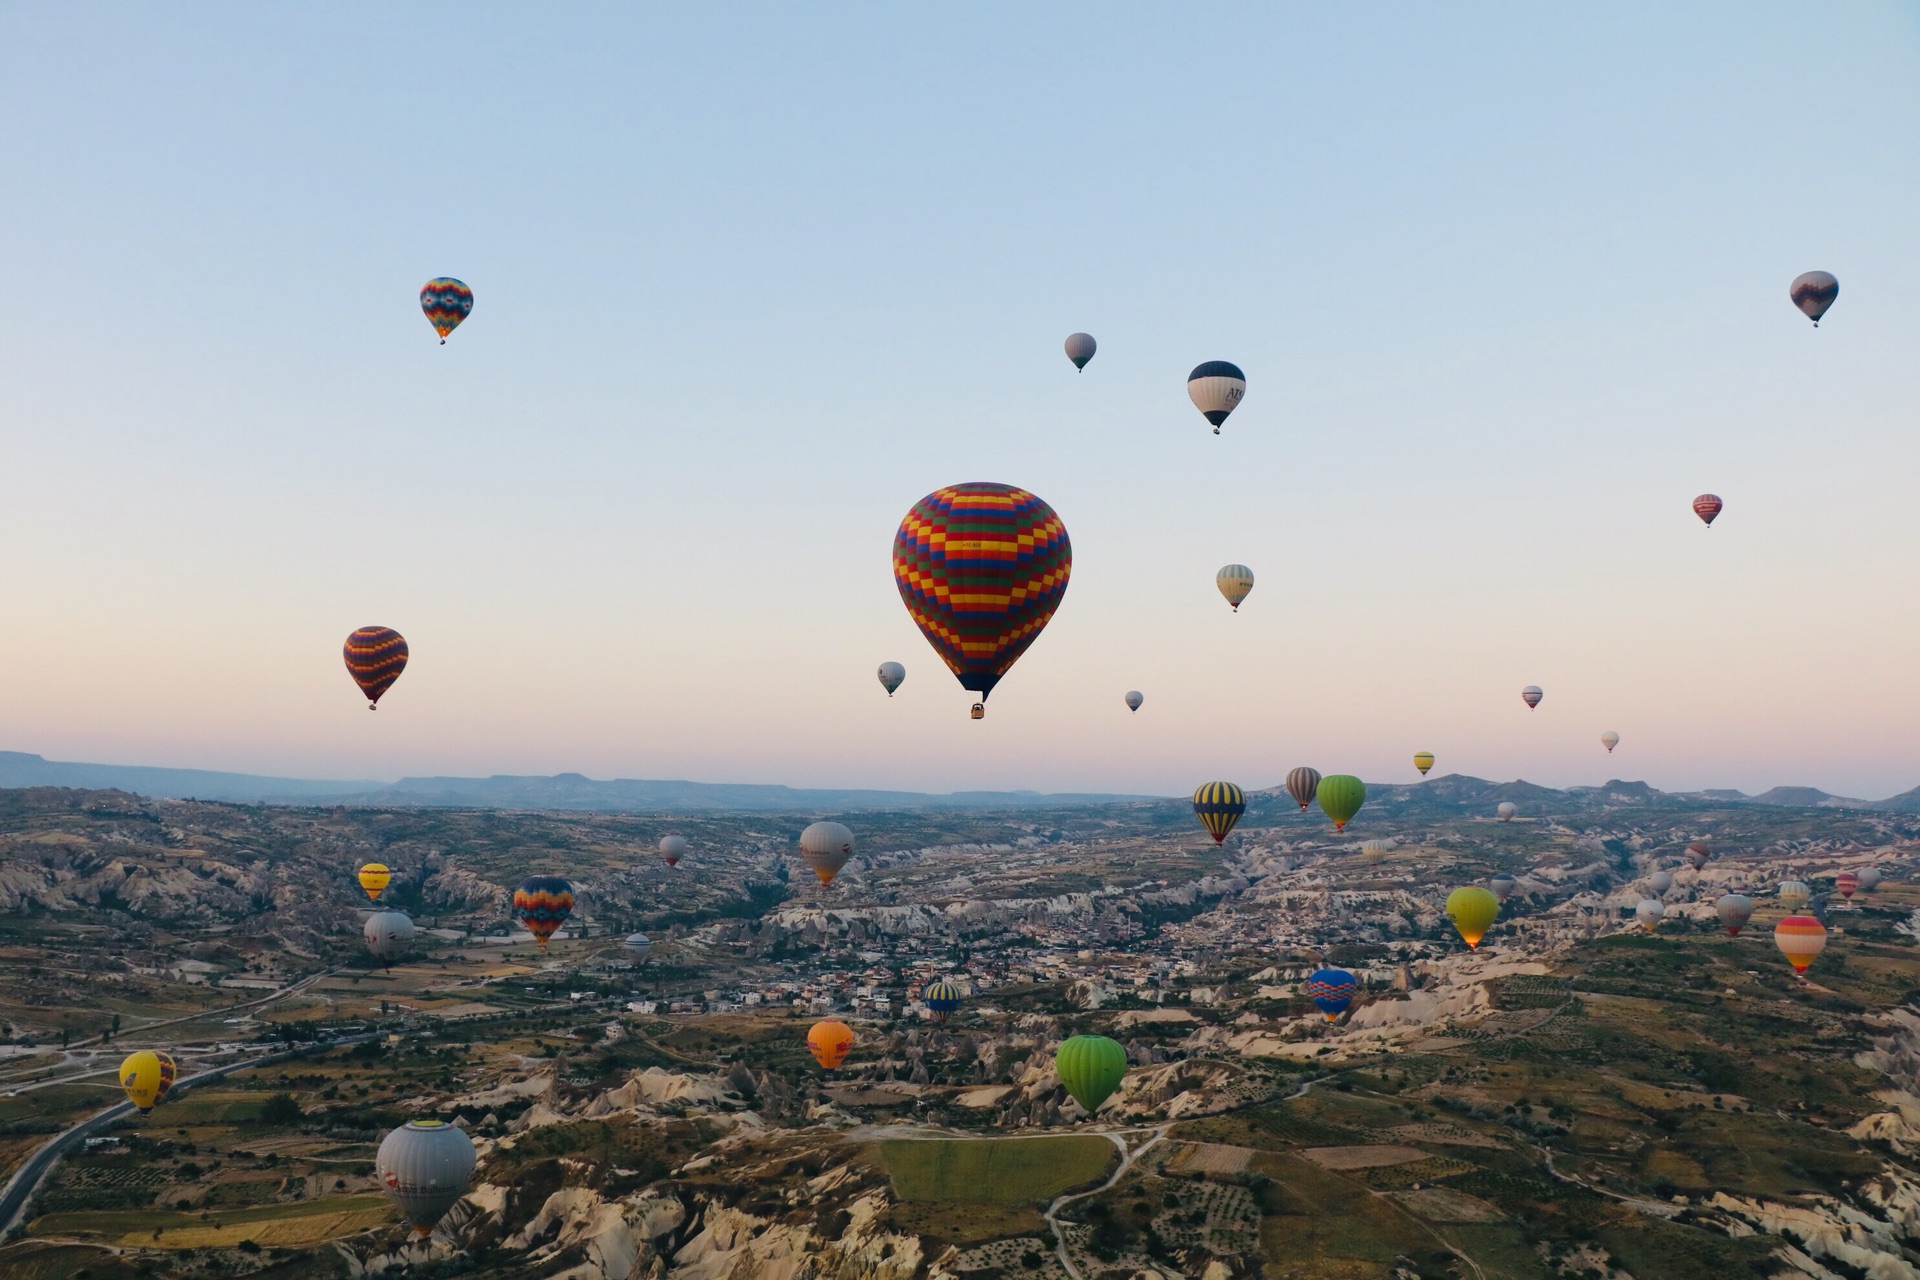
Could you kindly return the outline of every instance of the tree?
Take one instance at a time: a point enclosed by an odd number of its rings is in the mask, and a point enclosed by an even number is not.
[[[280,1092],[270,1096],[263,1106],[261,1116],[263,1122],[275,1125],[286,1125],[299,1123],[303,1116],[302,1108],[290,1093]]]

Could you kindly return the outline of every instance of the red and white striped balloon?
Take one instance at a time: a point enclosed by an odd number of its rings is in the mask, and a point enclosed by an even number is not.
[[[1714,520],[1721,511],[1723,506],[1721,498],[1715,494],[1704,493],[1697,496],[1692,503],[1692,509],[1699,518],[1710,527]]]

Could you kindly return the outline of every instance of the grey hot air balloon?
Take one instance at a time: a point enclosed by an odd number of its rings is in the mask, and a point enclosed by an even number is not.
[[[1740,929],[1746,925],[1754,913],[1755,905],[1752,899],[1743,894],[1729,893],[1719,898],[1715,905],[1716,913],[1722,925],[1731,936],[1738,936]]]
[[[1795,278],[1790,287],[1790,297],[1794,305],[1810,318],[1815,327],[1837,298],[1839,284],[1836,277],[1826,271],[1809,271]]]
[[[688,852],[689,846],[685,838],[677,834],[663,836],[659,843],[659,850],[663,859],[670,868],[676,866]]]
[[[1082,370],[1094,356],[1097,350],[1096,340],[1089,334],[1082,332],[1074,332],[1065,339],[1064,348],[1067,356],[1077,369]]]
[[[1213,426],[1215,434],[1219,434],[1221,426],[1230,414],[1243,400],[1246,389],[1245,375],[1239,367],[1227,361],[1209,361],[1199,365],[1189,374],[1188,389],[1190,398],[1196,407]]]
[[[1672,874],[1664,870],[1658,870],[1649,875],[1647,883],[1654,896],[1662,896],[1673,887],[1674,879]]]
[[[1862,892],[1872,892],[1882,880],[1882,872],[1877,868],[1869,866],[1857,873],[1858,890]]]
[[[1517,813],[1517,807],[1512,801],[1502,801],[1497,807],[1497,815],[1499,820],[1503,822],[1510,822]]]
[[[906,674],[904,666],[900,662],[888,661],[880,664],[877,671],[878,679],[890,697],[904,681]]]
[[[652,944],[648,936],[643,933],[635,933],[628,936],[623,943],[623,948],[637,960],[644,961],[650,952]]]
[[[1292,769],[1286,777],[1286,790],[1304,812],[1315,799],[1322,776],[1320,772],[1312,768],[1303,766]]]
[[[1649,931],[1655,930],[1665,914],[1665,907],[1658,899],[1648,898],[1640,901],[1636,907],[1635,916],[1641,927]]]
[[[381,911],[368,916],[363,928],[363,935],[370,951],[387,967],[405,955],[412,945],[416,930],[409,916],[399,911]]]
[[[376,1160],[376,1175],[408,1223],[423,1237],[429,1235],[439,1221],[466,1192],[477,1161],[472,1141],[461,1128],[436,1120],[415,1120],[391,1131],[380,1144]]]
[[[802,860],[817,876],[823,885],[829,884],[851,857],[854,849],[853,833],[844,824],[830,821],[820,821],[807,826],[799,840]]]
[[[1125,702],[1131,711],[1137,712],[1143,704],[1144,698],[1140,691],[1135,690],[1128,692],[1125,696]]]
[[[1488,886],[1499,901],[1505,902],[1515,889],[1518,881],[1511,875],[1503,873],[1494,875],[1488,882]]]

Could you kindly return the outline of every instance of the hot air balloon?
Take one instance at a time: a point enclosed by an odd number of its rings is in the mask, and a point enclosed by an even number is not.
[[[1499,803],[1496,810],[1498,820],[1502,822],[1509,822],[1517,815],[1517,807],[1512,801],[1504,801]]]
[[[638,962],[643,962],[650,953],[652,946],[649,936],[644,933],[634,933],[625,938],[622,945],[624,950]]]
[[[1724,506],[1720,497],[1712,493],[1702,493],[1692,500],[1692,510],[1709,528]]]
[[[1433,753],[1425,751],[1415,752],[1413,759],[1413,764],[1421,775],[1425,777],[1436,762]]]
[[[1664,870],[1657,870],[1648,876],[1648,885],[1654,896],[1661,896],[1671,889],[1674,882],[1672,874]]]
[[[1219,434],[1221,425],[1244,398],[1246,386],[1245,376],[1237,366],[1225,361],[1209,361],[1196,367],[1189,375],[1188,392],[1193,403],[1213,426],[1215,434]]]
[[[1717,900],[1715,906],[1716,914],[1730,936],[1738,936],[1740,931],[1749,921],[1755,910],[1755,903],[1747,896],[1736,893],[1728,893]]]
[[[1493,892],[1481,886],[1463,886],[1453,890],[1446,899],[1445,912],[1469,947],[1476,948],[1499,914],[1500,902]]]
[[[344,645],[344,660],[350,675],[368,699],[370,710],[377,709],[377,702],[399,677],[407,664],[409,653],[407,642],[396,630],[380,626],[360,627],[350,634]]]
[[[1307,981],[1307,994],[1329,1022],[1334,1022],[1351,1007],[1358,988],[1357,979],[1351,972],[1337,968],[1323,968],[1311,974]]]
[[[363,935],[370,951],[385,967],[390,968],[394,961],[404,956],[411,947],[416,933],[414,924],[405,913],[394,911],[381,911],[369,916],[363,925]]]
[[[463,282],[452,278],[440,277],[428,281],[420,291],[420,303],[423,311],[444,345],[448,336],[472,311],[474,302],[473,293]]]
[[[1092,335],[1082,332],[1069,334],[1064,343],[1065,354],[1078,370],[1083,370],[1086,365],[1094,356],[1097,350],[1097,343]]]
[[[1286,789],[1299,806],[1302,811],[1306,810],[1316,797],[1321,780],[1321,775],[1317,770],[1307,767],[1296,767],[1289,772],[1286,781]]]
[[[1878,868],[1869,866],[1857,873],[1858,889],[1863,892],[1871,892],[1875,890],[1882,879],[1882,873]]]
[[[1489,879],[1488,886],[1498,901],[1504,903],[1517,886],[1517,879],[1510,874],[1499,873]]]
[[[1320,779],[1316,791],[1317,798],[1324,812],[1334,823],[1337,830],[1343,830],[1364,804],[1366,795],[1364,784],[1358,777],[1350,775],[1330,775]]]
[[[1141,692],[1136,690],[1128,692],[1125,696],[1125,701],[1131,712],[1137,712],[1144,700]]]
[[[1859,877],[1853,872],[1842,872],[1836,877],[1835,886],[1844,900],[1850,900],[1859,887]]]
[[[815,1024],[809,1031],[807,1037],[808,1048],[821,1067],[828,1070],[836,1069],[850,1053],[854,1045],[854,1032],[844,1023],[828,1019]]]
[[[1789,880],[1780,884],[1777,895],[1781,903],[1791,912],[1797,913],[1810,899],[1811,895],[1807,885],[1799,880]]]
[[[903,665],[892,660],[880,664],[877,670],[877,678],[890,697],[904,681],[906,673]]]
[[[1711,851],[1708,845],[1702,842],[1692,842],[1687,845],[1683,856],[1692,868],[1696,871],[1700,870],[1711,857]]]
[[[1602,733],[1599,740],[1610,754],[1620,741],[1620,735],[1616,732],[1610,730]]]
[[[1645,930],[1654,932],[1665,913],[1664,903],[1654,898],[1645,898],[1638,903],[1635,910],[1636,922]]]
[[[391,871],[386,865],[374,861],[360,867],[357,873],[358,882],[371,901],[376,900],[391,880]]]
[[[1090,1116],[1114,1091],[1127,1073],[1127,1051],[1117,1042],[1105,1036],[1076,1035],[1061,1043],[1056,1055],[1056,1073],[1061,1084]]]
[[[1227,782],[1209,782],[1197,788],[1193,796],[1193,808],[1202,825],[1219,845],[1238,823],[1246,808],[1245,794],[1239,786]]]
[[[1071,548],[1065,527],[1049,505],[1028,491],[997,483],[967,483],[940,488],[913,505],[897,531],[893,552],[895,583],[912,619],[964,687],[981,695],[974,718],[981,718],[990,691],[1039,635],[1065,596],[1071,569]]]
[[[435,1225],[464,1196],[477,1163],[473,1143],[464,1130],[439,1120],[414,1120],[387,1133],[376,1155],[376,1177],[383,1183],[402,1216],[422,1238],[430,1235]]]
[[[1798,974],[1803,975],[1808,967],[1827,945],[1827,933],[1821,922],[1810,916],[1795,914],[1782,919],[1775,927],[1774,936],[1776,945]]]
[[[948,979],[942,978],[926,984],[922,991],[922,1000],[933,1014],[936,1023],[945,1024],[953,1012],[958,1011],[962,998],[959,987]]]
[[[1235,612],[1253,588],[1254,578],[1252,571],[1247,566],[1239,564],[1227,564],[1216,573],[1216,586],[1225,599],[1229,602]]]
[[[808,826],[800,836],[799,843],[803,863],[813,870],[823,885],[830,884],[841,869],[850,859],[854,850],[853,835],[849,828],[837,822],[819,821]]]
[[[512,896],[512,915],[533,936],[540,947],[545,948],[549,940],[570,916],[574,903],[571,885],[565,878],[557,876],[533,876],[523,880]]]
[[[688,851],[689,845],[685,838],[677,834],[670,834],[662,837],[659,843],[659,851],[666,864],[671,868],[676,867]]]
[[[1385,856],[1395,848],[1395,844],[1390,840],[1380,840],[1376,839],[1364,842],[1361,849],[1362,853],[1366,858],[1370,865],[1378,866]]]
[[[1536,708],[1542,700],[1544,691],[1539,687],[1530,685],[1523,688],[1521,695],[1523,700],[1530,709]]]
[[[154,1106],[164,1100],[177,1078],[177,1066],[173,1058],[164,1052],[142,1050],[125,1057],[119,1069],[119,1080],[129,1100],[142,1115],[148,1114]]]
[[[1809,271],[1795,278],[1790,287],[1790,298],[1794,305],[1812,320],[1815,327],[1837,298],[1839,284],[1836,277],[1826,271]]]

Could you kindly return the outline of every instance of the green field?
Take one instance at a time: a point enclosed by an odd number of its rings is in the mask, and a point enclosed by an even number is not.
[[[195,1214],[165,1210],[131,1211],[78,1211],[44,1214],[30,1222],[29,1233],[36,1236],[93,1238],[124,1246],[174,1249],[231,1246],[248,1239],[264,1245],[306,1245],[398,1222],[386,1197],[378,1192],[269,1204],[218,1211],[204,1220]]]
[[[903,1201],[942,1201],[1010,1205],[1045,1202],[1067,1190],[1094,1182],[1105,1175],[1118,1160],[1117,1148],[1105,1138],[1082,1136],[964,1140],[909,1140],[880,1142],[872,1149],[876,1161],[888,1172],[895,1195]]]

